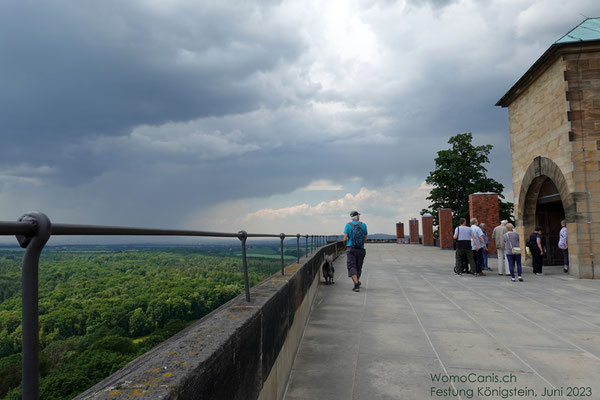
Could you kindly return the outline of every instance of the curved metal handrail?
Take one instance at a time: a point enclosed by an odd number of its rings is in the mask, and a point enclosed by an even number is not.
[[[241,241],[242,253],[242,264],[244,275],[244,282],[246,301],[250,302],[249,284],[246,251],[246,238],[280,238],[281,268],[281,274],[284,275],[284,250],[283,243],[286,238],[296,237],[297,261],[300,262],[300,238],[305,237],[305,255],[308,255],[308,238],[311,237],[311,253],[321,244],[326,243],[329,236],[321,235],[301,235],[248,233],[242,230],[236,233],[172,229],[156,229],[152,228],[51,223],[50,219],[44,214],[40,212],[29,212],[24,215],[16,222],[0,221],[0,235],[15,235],[21,247],[26,249],[23,260],[22,279],[23,284],[22,293],[22,399],[37,400],[39,395],[38,367],[39,363],[39,343],[38,334],[39,330],[38,311],[38,271],[40,255],[50,236],[109,235],[118,236],[122,235],[133,236],[183,236],[237,238]]]

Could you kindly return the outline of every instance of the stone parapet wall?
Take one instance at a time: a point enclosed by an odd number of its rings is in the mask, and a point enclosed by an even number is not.
[[[232,399],[281,399],[283,395],[291,367],[316,291],[325,254],[333,254],[335,258],[346,249],[341,241],[323,247],[310,257],[301,259],[301,265],[295,264],[286,267],[284,276],[278,273],[250,289],[251,303],[246,303],[244,295],[240,295],[129,364],[77,397],[77,399]]]

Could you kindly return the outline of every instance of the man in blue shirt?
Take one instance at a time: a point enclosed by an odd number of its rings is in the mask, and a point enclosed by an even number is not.
[[[352,211],[350,214],[352,221],[346,224],[344,231],[344,241],[347,247],[346,251],[347,261],[348,276],[352,278],[354,285],[353,291],[359,292],[361,284],[360,279],[363,264],[366,253],[364,247],[364,243],[366,242],[368,233],[366,224],[359,221],[361,215],[356,211]]]

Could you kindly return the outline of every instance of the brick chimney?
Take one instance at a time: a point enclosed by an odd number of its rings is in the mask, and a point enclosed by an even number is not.
[[[419,238],[419,226],[418,221],[415,217],[409,221],[409,236],[410,244],[418,244],[420,243]]]
[[[486,224],[484,230],[490,240],[488,247],[488,253],[495,254],[496,252],[496,246],[491,234],[494,228],[500,224],[499,215],[499,205],[498,194],[494,193],[475,193],[469,195],[469,204],[470,218],[477,218],[481,227],[482,222]]]
[[[433,229],[433,215],[427,213],[422,216],[422,229],[423,245],[428,246],[434,246]]]
[[[398,222],[396,225],[396,229],[397,243],[404,243],[404,225],[402,222]]]
[[[448,208],[440,208],[438,211],[439,223],[439,227],[440,249],[448,249],[452,250],[454,248],[453,239],[452,210]]]

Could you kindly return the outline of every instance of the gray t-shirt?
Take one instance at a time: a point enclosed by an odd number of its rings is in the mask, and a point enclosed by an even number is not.
[[[455,234],[458,234],[457,240],[471,240],[471,238],[472,232],[470,227],[466,226],[460,226],[455,229]]]
[[[520,243],[519,234],[516,232],[512,231],[504,234],[504,236],[505,250],[507,255],[513,255],[512,248],[515,247],[520,247]],[[516,255],[520,255],[522,253],[518,252],[513,253]]]

